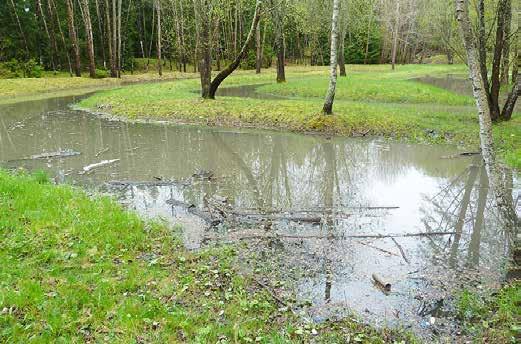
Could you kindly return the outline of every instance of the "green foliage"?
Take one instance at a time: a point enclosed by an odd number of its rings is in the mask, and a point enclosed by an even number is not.
[[[246,70],[251,69],[256,69],[256,52],[252,50],[249,50],[247,55],[245,59],[241,62],[241,68]]]
[[[108,71],[105,69],[96,69],[96,78],[101,79],[109,77],[109,71]]]
[[[15,59],[11,59],[11,60],[0,65],[0,78],[38,78],[42,77],[43,69],[35,60],[31,59],[25,62],[22,62]]]

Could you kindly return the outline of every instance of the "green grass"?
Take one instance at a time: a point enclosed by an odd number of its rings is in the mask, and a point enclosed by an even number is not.
[[[18,343],[81,342],[139,343],[189,342],[194,343],[234,343],[345,342],[347,338],[357,338],[362,342],[380,343],[414,339],[394,331],[376,330],[349,319],[338,323],[307,324],[275,302],[268,292],[254,283],[250,276],[238,274],[234,267],[235,253],[233,247],[220,247],[191,253],[183,249],[175,233],[160,224],[146,223],[133,214],[124,211],[109,198],[89,197],[81,191],[68,186],[56,186],[49,184],[45,175],[9,174],[0,170],[0,324],[0,342]]]
[[[378,135],[397,140],[424,143],[454,143],[475,150],[479,145],[477,113],[472,98],[455,94],[446,90],[410,80],[425,75],[465,74],[465,65],[414,65],[398,66],[396,71],[392,72],[389,66],[374,66],[348,66],[348,78],[339,78],[333,116],[324,116],[320,113],[328,80],[327,69],[323,67],[291,67],[287,69],[287,83],[279,84],[274,82],[274,70],[269,70],[258,76],[252,72],[240,71],[226,80],[222,87],[252,84],[261,85],[257,92],[289,96],[291,98],[276,100],[246,99],[231,97],[221,97],[216,100],[201,100],[198,95],[199,81],[195,79],[156,84],[138,85],[98,93],[80,103],[79,107],[132,119],[154,118],[182,123],[277,129],[305,132],[319,132],[350,136],[361,134]],[[494,126],[494,133],[500,155],[510,166],[521,168],[521,115],[517,112],[511,121]]]
[[[59,94],[74,94],[80,90],[91,90],[118,87],[127,83],[140,83],[162,80],[185,78],[195,76],[192,74],[166,71],[161,79],[154,71],[147,73],[129,75],[122,75],[121,79],[108,78],[100,79],[92,79],[88,77],[88,73],[84,73],[82,77],[70,77],[68,73],[60,72],[55,74],[51,72],[45,72],[43,78],[28,78],[6,79],[0,79],[0,104],[5,103],[10,103],[47,97],[53,97]]]
[[[351,68],[349,77],[337,79],[336,101],[345,100],[365,102],[410,103],[427,103],[447,105],[474,105],[473,98],[458,95],[440,88],[417,82],[411,79],[427,74],[432,75],[443,73],[449,73],[453,74],[462,72],[462,66],[411,65],[399,66],[397,72],[390,72],[388,66],[373,66],[364,68],[360,66]],[[323,98],[329,82],[328,78],[324,74],[302,78],[296,78],[285,84],[271,84],[260,87],[258,91],[263,92],[296,97],[316,97]]]
[[[466,334],[480,342],[497,343],[515,343],[517,338],[521,335],[521,327],[520,323],[521,315],[521,284],[518,282],[506,286],[496,294],[484,298],[468,291],[464,291],[459,295],[457,305],[458,317],[463,323]]]

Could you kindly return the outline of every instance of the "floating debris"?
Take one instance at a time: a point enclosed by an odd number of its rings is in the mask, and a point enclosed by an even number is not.
[[[84,174],[89,172],[97,168],[98,168],[112,164],[116,162],[120,161],[120,159],[114,159],[110,160],[104,160],[98,163],[91,164],[84,167],[82,172],[80,172],[80,174]]]
[[[61,158],[77,156],[81,154],[80,152],[74,151],[70,149],[63,149],[65,150],[61,150],[50,152],[46,152],[19,159],[9,160],[8,162],[24,161],[29,160],[37,160],[44,159]]]

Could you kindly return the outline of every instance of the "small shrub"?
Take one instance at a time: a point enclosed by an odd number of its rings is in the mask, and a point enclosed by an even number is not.
[[[24,75],[24,77],[33,78],[41,78],[42,76],[43,70],[42,66],[37,63],[34,59],[31,59],[26,62],[22,64],[23,71]]]
[[[37,63],[33,58],[25,62],[19,61],[16,59],[11,59],[11,60],[0,65],[0,78],[20,78],[24,77],[31,78],[38,78],[42,77],[43,71],[42,66]]]
[[[109,77],[109,72],[107,70],[103,69],[96,69],[96,77],[97,79],[101,79]]]

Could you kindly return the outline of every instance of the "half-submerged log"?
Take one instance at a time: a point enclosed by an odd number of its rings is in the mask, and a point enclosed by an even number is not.
[[[377,286],[387,292],[390,292],[392,284],[385,280],[380,276],[373,272],[372,277]]]
[[[9,160],[8,162],[22,161],[29,160],[51,159],[54,158],[62,158],[76,156],[80,155],[82,153],[67,149],[63,149],[65,150],[61,150],[50,152],[45,152],[40,154],[36,154],[29,157],[21,158],[22,159]]]

